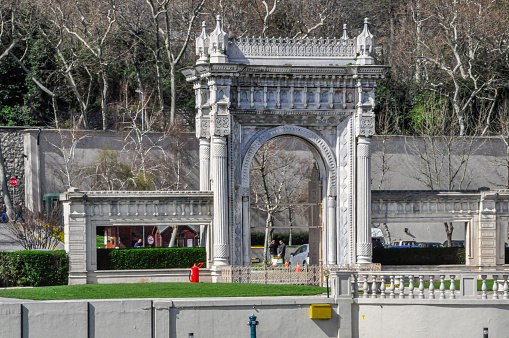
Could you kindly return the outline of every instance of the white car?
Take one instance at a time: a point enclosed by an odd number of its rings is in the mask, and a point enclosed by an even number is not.
[[[291,255],[289,262],[292,266],[296,266],[298,261],[299,262],[301,266],[308,264],[309,264],[309,244],[305,244],[301,246],[293,253]]]

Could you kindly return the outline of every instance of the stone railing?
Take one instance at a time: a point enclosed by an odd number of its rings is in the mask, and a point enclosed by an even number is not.
[[[333,292],[338,297],[348,297],[364,299],[435,299],[439,300],[462,299],[509,299],[509,271],[472,272],[466,271],[455,271],[401,272],[361,272],[333,271],[331,275]],[[481,286],[478,292],[478,280]]]

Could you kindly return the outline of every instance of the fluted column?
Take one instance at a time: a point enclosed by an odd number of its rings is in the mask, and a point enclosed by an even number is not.
[[[213,151],[212,153],[213,159],[212,163],[214,168],[213,172],[214,178],[214,230],[213,234],[214,244],[214,266],[228,265],[228,197],[227,174],[227,146],[226,137],[220,136],[213,136]]]
[[[328,196],[327,205],[327,214],[328,220],[327,218],[328,229],[329,233],[327,234],[328,238],[328,255],[327,264],[337,264],[337,242],[336,244],[337,239],[336,212],[336,196]]]
[[[365,137],[359,137],[357,143],[357,263],[372,263],[371,227],[371,170],[370,138]]]
[[[210,182],[210,140],[206,138],[200,138],[199,143],[199,148],[200,170],[200,191],[210,191],[211,187]]]

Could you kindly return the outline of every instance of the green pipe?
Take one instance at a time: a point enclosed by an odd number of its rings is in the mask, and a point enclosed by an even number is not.
[[[251,320],[247,324],[251,326],[251,338],[256,338],[256,325],[260,324],[259,323],[256,319],[257,318],[254,314],[248,318]]]

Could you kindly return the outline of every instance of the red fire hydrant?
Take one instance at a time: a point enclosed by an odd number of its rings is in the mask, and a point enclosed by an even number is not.
[[[198,283],[199,281],[199,268],[203,266],[203,264],[202,262],[197,264],[195,263],[193,267],[191,267],[190,276],[190,281],[193,283]]]

